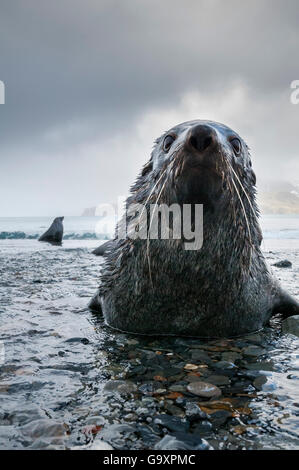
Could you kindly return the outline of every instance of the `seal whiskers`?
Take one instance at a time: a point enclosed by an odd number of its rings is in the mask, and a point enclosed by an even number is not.
[[[147,232],[147,256],[149,271],[150,278],[152,289],[153,287],[152,277],[151,273],[150,254],[150,248],[149,250],[150,244],[150,237],[149,237],[153,219],[155,212],[157,206],[160,200],[163,190],[165,187],[167,181],[167,177],[163,183],[155,204],[154,207],[150,221],[149,228]],[[166,173],[167,167],[163,173],[163,175]],[[170,169],[171,171],[173,164],[173,163],[172,162]]]
[[[258,209],[256,205],[256,182],[247,145],[237,133],[223,124],[207,121],[196,120],[178,124],[157,140],[149,161],[138,177],[127,200],[127,207],[132,203],[143,203],[149,225],[145,240],[130,237],[129,233],[125,239],[115,237],[102,265],[101,284],[97,293],[90,305],[93,310],[102,310],[106,323],[119,330],[139,334],[196,336],[201,337],[232,337],[257,331],[267,324],[273,314],[280,313],[287,316],[299,313],[298,302],[285,293],[269,270],[260,247],[262,236],[258,220]],[[149,236],[160,200],[167,205],[178,204],[181,208],[186,204],[202,204],[204,216],[204,241],[200,249],[193,249],[185,246],[183,236],[175,242],[163,239],[162,232],[158,230],[158,239]],[[149,209],[150,204],[153,209],[152,214]]]
[[[240,185],[242,190],[244,193],[247,199],[251,209],[254,215],[255,215],[255,211],[253,207],[249,197],[244,187],[237,174],[234,170],[231,164],[227,161],[227,163],[233,173]]]

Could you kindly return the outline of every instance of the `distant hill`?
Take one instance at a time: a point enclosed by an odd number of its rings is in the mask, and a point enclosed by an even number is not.
[[[299,189],[298,185],[296,185],[284,182],[274,182],[270,184],[269,183],[263,187],[258,191],[258,201],[261,213],[266,214],[299,214]]]
[[[268,214],[299,214],[299,197],[294,194],[289,193],[285,192],[269,192],[267,193],[261,193],[259,197],[259,205],[261,213]]]

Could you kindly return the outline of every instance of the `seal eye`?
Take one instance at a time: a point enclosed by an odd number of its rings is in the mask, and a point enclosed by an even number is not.
[[[231,140],[231,144],[233,148],[236,155],[239,155],[241,152],[241,143],[239,139],[237,138],[235,138]]]
[[[175,139],[172,135],[167,135],[164,140],[163,144],[163,148],[164,152],[168,152],[171,146]]]

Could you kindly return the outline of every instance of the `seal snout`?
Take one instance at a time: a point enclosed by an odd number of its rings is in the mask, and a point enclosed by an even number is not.
[[[192,150],[201,153],[209,149],[210,150],[216,146],[217,140],[217,135],[215,131],[209,126],[202,124],[200,124],[195,126],[191,129],[187,138],[187,141]]]
[[[219,158],[220,154],[219,149],[219,142],[217,133],[213,127],[205,124],[197,124],[191,128],[186,136],[184,149],[185,151],[185,162],[187,167],[195,169],[198,171],[205,169],[215,172],[219,163]]]

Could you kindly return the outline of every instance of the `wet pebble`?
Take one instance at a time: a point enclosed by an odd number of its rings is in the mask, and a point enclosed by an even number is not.
[[[214,364],[214,367],[218,369],[225,369],[229,370],[237,368],[236,367],[236,365],[234,363],[229,361],[222,360]]]
[[[285,259],[286,260],[282,260],[277,262],[272,265],[273,266],[280,268],[287,268],[292,267],[292,263],[289,260]]]
[[[282,322],[282,332],[285,334],[292,334],[299,337],[299,315],[295,315],[286,319]]]
[[[123,449],[124,445],[124,435],[128,439],[130,439],[136,430],[135,426],[130,425],[126,424],[112,424],[112,425],[104,427],[98,435],[98,437],[106,442],[116,449]]]
[[[263,385],[267,382],[267,377],[262,375],[262,376],[257,377],[253,382],[253,386],[258,390],[262,390],[263,389]]]
[[[262,348],[258,346],[252,345],[249,346],[244,348],[243,350],[243,354],[246,356],[253,357],[257,357],[262,355],[265,354],[265,350]]]
[[[167,403],[167,401],[164,405],[164,406],[168,413],[169,413],[174,416],[180,417],[184,417],[184,413],[182,409],[177,406],[176,406],[172,403]]]
[[[191,393],[198,396],[210,398],[208,397],[217,397],[221,395],[221,390],[216,386],[210,383],[204,382],[192,382],[194,383],[190,383],[187,387],[187,390]]]
[[[208,377],[207,378],[208,382],[215,385],[219,386],[223,385],[227,385],[231,382],[230,381],[229,377],[220,375],[213,375]]]
[[[230,411],[224,410],[217,410],[216,412],[211,414],[210,417],[212,424],[213,428],[218,429],[218,428],[226,423],[228,419],[232,417],[232,413]]]
[[[70,338],[64,341],[67,343],[77,343],[79,342],[83,344],[89,344],[90,341],[87,338],[83,337],[72,337],[74,338]]]
[[[194,422],[205,419],[207,418],[207,414],[203,412],[199,406],[195,403],[190,402],[186,403],[185,411],[186,417],[190,422]]]
[[[222,360],[222,361],[226,362],[235,363],[235,361],[241,359],[242,357],[242,355],[238,353],[229,351],[225,352],[223,352],[221,356]]]
[[[185,386],[177,384],[176,384],[169,386],[169,391],[177,392],[182,393],[186,390]]]
[[[199,376],[191,374],[189,374],[185,376],[186,381],[190,383],[200,381],[202,381],[202,378]]]
[[[194,434],[205,435],[212,433],[213,429],[212,423],[211,422],[207,420],[204,420],[202,421],[194,427],[193,432]]]
[[[21,431],[24,436],[29,436],[34,439],[42,437],[44,438],[55,437],[55,438],[65,436],[68,430],[68,426],[64,423],[59,422],[51,419],[41,419],[33,421],[29,423],[20,427]]]
[[[161,415],[157,415],[154,419],[154,423],[159,425],[173,432],[187,432],[189,427],[189,423],[186,421],[184,421],[178,417],[174,416],[171,416],[167,414],[159,414]]]
[[[127,421],[135,422],[137,418],[136,414],[131,413],[127,413],[129,414],[124,415],[124,419]]]
[[[46,414],[41,408],[37,407],[24,405],[23,409],[14,411],[14,412],[7,416],[8,422],[22,426],[33,421],[36,421],[41,420],[47,418]]]
[[[245,364],[245,368],[250,371],[272,371],[275,369],[272,361],[261,361],[257,362]]]
[[[193,350],[191,354],[192,361],[196,361],[204,364],[208,364],[212,363],[212,361],[208,354],[200,350]]]
[[[129,381],[115,380],[109,380],[105,385],[103,391],[105,393],[114,393],[112,392],[123,394],[129,394],[134,392],[137,390],[137,386],[133,383]]]
[[[93,424],[99,426],[99,425],[103,426],[106,422],[106,419],[102,416],[89,416],[85,421],[87,425],[91,425]]]

